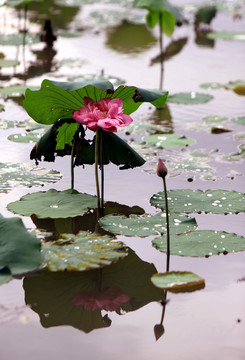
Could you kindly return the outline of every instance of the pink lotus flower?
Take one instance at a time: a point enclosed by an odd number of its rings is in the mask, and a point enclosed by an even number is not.
[[[88,97],[84,97],[84,105],[78,110],[73,113],[73,118],[80,123],[87,126],[91,130],[95,131],[101,128],[106,131],[111,132],[117,132],[117,127],[123,127],[130,124],[133,120],[130,116],[123,114],[123,101],[119,98],[112,99],[110,98],[103,98],[97,102]]]
[[[80,306],[84,307],[84,309],[90,311],[94,311],[99,309],[103,309],[109,311],[114,311],[123,303],[127,302],[131,299],[119,289],[115,287],[106,287],[100,291],[96,289],[89,291],[81,291],[73,297],[72,302],[73,305]]]
[[[168,169],[167,168],[161,159],[159,159],[158,162],[157,171],[157,175],[160,177],[165,178],[168,172]]]

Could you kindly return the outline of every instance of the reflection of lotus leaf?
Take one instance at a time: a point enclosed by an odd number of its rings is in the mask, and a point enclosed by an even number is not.
[[[170,253],[174,255],[184,256],[189,257],[207,257],[215,255],[224,254],[231,252],[233,253],[245,250],[245,238],[237,235],[233,233],[227,233],[223,231],[200,230],[184,234],[176,235],[171,236],[171,242]],[[167,252],[166,237],[160,237],[153,240],[152,245],[161,251]]]
[[[42,326],[49,327],[63,325],[70,325],[79,329],[87,333],[97,328],[102,328],[108,326],[108,318],[102,317],[100,309],[89,311],[85,310],[83,306],[73,305],[75,297],[83,291],[92,292],[95,290],[113,288],[119,289],[122,293],[131,299],[118,306],[116,311],[119,315],[121,311],[134,311],[150,302],[162,300],[163,295],[163,291],[157,288],[151,283],[150,278],[156,271],[154,265],[143,261],[129,248],[128,256],[119,262],[101,269],[82,272],[49,272],[45,271],[40,274],[24,279],[24,287],[26,304],[30,305],[33,310],[39,314]]]
[[[190,190],[185,189],[181,190],[168,190],[168,197],[169,211],[176,213],[196,213],[203,212],[216,214],[237,213],[245,211],[244,202],[245,198],[245,194],[240,193],[235,191],[217,190],[209,190],[205,191],[199,190]],[[158,194],[153,195],[150,201],[153,206],[163,209],[165,208],[164,196],[163,192],[156,193]]]
[[[121,242],[116,241],[111,237],[107,235],[103,236],[96,234],[92,234],[80,231],[77,235],[67,234],[61,235],[61,239],[54,241],[49,241],[44,243],[42,249],[42,266],[51,271],[62,271],[66,270],[71,271],[80,271],[98,268],[110,265],[111,264],[126,256],[127,254],[126,250]]]

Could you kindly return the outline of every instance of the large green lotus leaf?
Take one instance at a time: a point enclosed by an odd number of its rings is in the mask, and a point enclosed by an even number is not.
[[[125,84],[125,80],[123,80],[117,77],[104,74],[85,74],[83,75],[74,76],[69,78],[68,77],[68,81],[91,81],[100,80],[105,81],[105,80],[110,82],[113,86],[117,86]]]
[[[97,197],[84,193],[79,193],[78,191],[70,189],[63,191],[58,191],[54,189],[51,189],[46,192],[38,192],[24,195],[19,201],[13,202],[7,206],[10,211],[26,216],[30,216],[34,214],[39,218],[62,218],[73,217],[85,214],[87,212],[91,209],[97,208]]]
[[[12,134],[8,136],[8,140],[15,142],[22,143],[31,143],[36,142],[40,139],[42,135],[41,133],[27,132],[25,133]]]
[[[7,59],[9,60],[5,59],[0,59],[0,68],[12,67],[15,66],[19,65],[19,61],[15,60]]]
[[[168,99],[169,102],[181,104],[201,104],[206,103],[214,98],[212,97],[214,96],[206,94],[195,92],[194,91],[192,92],[187,93],[181,92],[183,93],[177,93],[169,96]]]
[[[225,31],[223,32],[211,32],[207,34],[207,37],[211,39],[217,39],[228,40],[245,41],[245,33],[243,32],[229,32]]]
[[[122,243],[115,240],[109,236],[106,235],[102,236],[98,234],[92,234],[81,231],[77,235],[69,234],[63,234],[61,239],[54,241],[49,241],[43,244],[42,249],[42,264],[43,268],[46,268],[51,271],[62,271],[66,270],[71,271],[81,271],[103,267],[111,264],[126,256],[127,252]]]
[[[194,190],[185,189],[181,190],[168,190],[168,203],[169,211],[173,213],[199,213],[203,212],[217,214],[229,214],[243,212],[245,211],[244,201],[245,199],[245,194],[240,193],[235,191],[217,190],[208,190],[204,191],[200,190]],[[150,202],[155,207],[163,209],[165,208],[164,193],[160,192],[151,197]]]
[[[231,121],[240,125],[245,125],[245,116],[240,116],[242,117],[232,118]]]
[[[237,235],[233,233],[228,233],[223,231],[203,230],[180,234],[171,236],[170,243],[170,254],[175,255],[190,257],[208,257],[213,255],[226,254],[230,252],[235,253],[233,252],[245,251],[245,238]],[[167,245],[166,236],[160,236],[162,237],[155,238],[152,242],[153,246],[159,250],[167,253]]]
[[[62,325],[68,325],[79,329],[87,333],[95,329],[105,327],[111,325],[105,320],[109,320],[108,315],[103,317],[101,312],[105,307],[105,299],[109,300],[110,292],[113,294],[113,290],[117,289],[122,294],[128,297],[128,302],[117,302],[116,311],[119,315],[124,311],[128,312],[136,310],[153,301],[158,301],[162,299],[163,295],[163,291],[157,288],[151,283],[150,278],[157,271],[154,265],[143,261],[130,249],[128,249],[128,255],[121,260],[109,266],[98,269],[88,271],[74,272],[70,271],[58,272],[43,271],[42,273],[24,279],[23,285],[25,292],[25,298],[26,304],[30,306],[32,310],[39,314],[42,326],[46,328]],[[85,310],[90,301],[95,305],[93,310]],[[110,300],[113,305],[113,299],[117,300],[114,295]]]
[[[168,95],[167,92],[161,91],[151,91],[137,88],[133,86],[128,87],[121,86],[114,91],[113,86],[109,81],[68,82],[59,82],[44,80],[42,83],[40,90],[34,91],[27,89],[25,95],[26,96],[23,104],[27,112],[36,121],[45,124],[54,124],[58,119],[71,118],[74,112],[83,106],[83,98],[88,97],[96,101],[106,97],[119,98],[123,101],[124,114],[129,114],[137,110],[142,102],[149,102],[158,107],[164,104]]]
[[[0,269],[7,268],[11,273],[13,275],[19,274],[34,270],[39,266],[41,261],[40,250],[41,246],[40,241],[34,236],[28,233],[28,232],[24,226],[22,220],[19,218],[5,218],[0,215],[0,249],[1,247],[0,256]],[[5,271],[5,280],[7,274]]]
[[[40,37],[35,35],[29,34],[24,35],[23,33],[10,34],[6,34],[2,33],[1,35],[0,33],[0,45],[14,46],[23,45],[24,41],[26,45],[27,44],[31,44],[38,43],[40,42]]]
[[[42,186],[46,183],[52,183],[56,182],[61,179],[62,176],[60,172],[53,170],[42,168],[28,164],[18,164],[4,163],[0,163],[0,192],[8,192],[10,189],[19,185],[30,187],[37,186]]]
[[[166,214],[164,213],[153,215],[142,215],[144,216],[131,215],[130,217],[120,216],[106,216],[100,219],[100,225],[106,230],[112,233],[127,236],[136,236],[143,237],[152,235],[157,234],[166,233]],[[170,216],[170,233],[177,234],[195,229],[197,225],[196,220],[192,218],[182,215],[175,216]]]
[[[144,138],[145,141],[153,143],[157,145],[158,146],[167,147],[171,147],[188,146],[193,144],[194,142],[195,144],[195,140],[187,138],[184,136],[183,136],[176,134],[157,134],[153,135],[150,135]]]
[[[181,20],[182,16],[179,10],[176,6],[174,6],[169,2],[166,0],[135,0],[133,6],[139,8],[144,8],[150,11],[160,12],[164,12],[166,11],[171,13],[174,14],[175,17],[177,21],[180,20]]]
[[[191,292],[205,288],[205,280],[194,273],[185,271],[186,272],[181,272],[171,271],[173,272],[160,273],[154,274],[151,278],[152,283],[157,287],[161,288],[174,293],[187,292]]]

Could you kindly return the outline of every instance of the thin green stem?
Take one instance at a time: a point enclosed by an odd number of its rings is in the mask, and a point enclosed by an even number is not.
[[[164,192],[165,200],[166,222],[167,232],[167,260],[166,271],[169,272],[170,258],[170,235],[169,218],[168,201],[167,194],[167,190],[165,176],[163,179]]]
[[[98,169],[99,151],[99,132],[97,129],[95,137],[95,179],[96,183],[97,199],[98,214],[98,218],[102,217],[101,216],[100,207],[100,191],[99,186]]]
[[[99,130],[100,134],[100,161],[101,179],[101,197],[100,202],[101,212],[101,216],[104,216],[104,172],[103,155],[103,145],[102,132],[100,131]]]
[[[161,68],[160,73],[160,83],[159,87],[161,91],[163,87],[163,80],[164,66],[164,62],[163,45],[163,36],[161,24],[162,24],[162,14],[163,13],[159,12],[159,26],[160,32],[159,36],[160,52],[160,64]]]
[[[74,154],[75,148],[76,138],[76,134],[75,134],[72,147],[71,152],[71,165],[70,163],[71,167],[70,165],[71,175],[71,189],[74,189]]]

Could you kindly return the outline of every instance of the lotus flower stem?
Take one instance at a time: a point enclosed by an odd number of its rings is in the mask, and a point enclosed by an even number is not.
[[[95,137],[95,179],[96,183],[97,199],[98,214],[98,218],[100,218],[101,214],[100,207],[100,191],[99,186],[98,169],[99,151],[99,132],[97,129]]]
[[[159,12],[159,26],[160,32],[159,36],[160,44],[160,63],[161,67],[160,74],[160,83],[159,87],[161,91],[163,87],[163,82],[164,64],[163,46],[163,35],[161,26],[162,20],[162,16],[163,16],[161,12]]]
[[[168,201],[167,194],[167,190],[165,176],[163,179],[164,192],[165,200],[166,222],[167,232],[167,260],[166,271],[169,272],[170,258],[170,236],[169,219]]]
[[[101,216],[104,216],[104,172],[103,155],[103,145],[102,132],[99,130],[98,129],[100,136],[99,142],[100,144],[100,161],[101,179],[101,195],[100,204],[101,212]]]
[[[72,147],[71,152],[71,166],[70,164],[71,168],[71,189],[74,189],[74,153],[75,145],[75,141],[76,135],[74,138]]]

